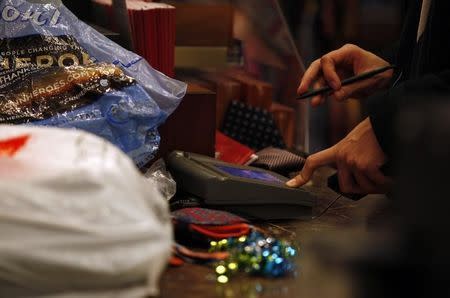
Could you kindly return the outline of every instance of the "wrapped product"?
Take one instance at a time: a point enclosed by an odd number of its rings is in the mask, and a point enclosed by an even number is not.
[[[31,3],[24,0],[0,0],[0,123],[37,125],[84,129],[108,140],[120,148],[131,157],[138,166],[142,166],[152,159],[159,146],[160,138],[157,129],[177,107],[186,92],[186,84],[172,79],[155,70],[141,57],[122,48],[82,22],[63,5]]]

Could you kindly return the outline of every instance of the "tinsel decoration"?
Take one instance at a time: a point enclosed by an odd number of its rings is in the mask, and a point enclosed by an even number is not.
[[[221,252],[225,251],[230,254],[229,258],[216,264],[215,269],[218,283],[227,283],[231,276],[239,272],[244,272],[248,274],[273,278],[283,277],[292,273],[295,271],[295,257],[298,253],[298,249],[291,245],[288,241],[280,240],[265,235],[259,231],[253,230],[248,236],[244,236],[237,238],[230,238],[210,242],[210,252]]]

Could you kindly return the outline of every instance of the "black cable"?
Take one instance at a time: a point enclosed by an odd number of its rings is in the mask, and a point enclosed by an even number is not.
[[[339,199],[343,197],[342,195],[339,195],[336,199],[329,204],[318,216],[312,218],[313,220],[318,219],[326,213]]]

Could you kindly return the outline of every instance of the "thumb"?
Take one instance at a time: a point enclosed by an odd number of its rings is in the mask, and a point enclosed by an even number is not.
[[[286,183],[287,186],[292,187],[299,187],[307,183],[311,178],[316,169],[322,166],[324,166],[335,162],[335,147],[332,147],[312,155],[307,158],[304,166],[302,170],[299,175],[294,178]]]

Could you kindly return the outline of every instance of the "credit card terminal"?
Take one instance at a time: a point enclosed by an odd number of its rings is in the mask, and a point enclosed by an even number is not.
[[[167,159],[167,165],[177,184],[178,191],[202,199],[205,205],[213,208],[231,211],[247,217],[267,220],[272,219],[306,219],[312,217],[312,208],[315,202],[315,196],[303,188],[290,188],[284,185],[288,178],[267,170],[246,166],[242,166],[226,163],[206,156],[174,150]]]

